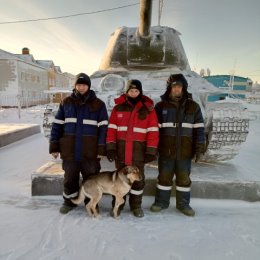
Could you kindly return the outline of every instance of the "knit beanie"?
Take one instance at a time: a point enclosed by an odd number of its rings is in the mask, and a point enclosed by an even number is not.
[[[91,81],[88,75],[84,73],[79,73],[76,77],[75,86],[78,84],[84,84],[88,86],[90,89],[91,85]]]
[[[129,80],[127,83],[126,88],[126,93],[131,89],[138,89],[140,91],[140,95],[144,94],[143,93],[142,88],[142,84],[139,80],[135,79],[131,79],[133,80]]]

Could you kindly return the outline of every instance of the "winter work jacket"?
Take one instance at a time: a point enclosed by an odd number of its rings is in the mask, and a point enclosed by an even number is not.
[[[189,159],[193,158],[195,153],[203,153],[204,151],[205,138],[204,131],[204,123],[203,118],[200,107],[197,103],[187,96],[183,97],[178,106],[174,102],[170,102],[165,93],[163,96],[161,96],[162,101],[156,104],[155,109],[158,117],[159,125],[159,129],[160,134],[158,151],[160,156],[173,158],[178,160]]]
[[[145,162],[144,161],[145,154],[157,155],[157,150],[159,133],[157,116],[153,106],[153,101],[146,96],[142,96],[142,100],[140,101],[134,106],[128,101],[125,94],[123,94],[117,99],[115,99],[115,106],[112,111],[109,122],[106,143],[107,141],[107,150],[116,150],[117,159],[127,165],[131,165],[135,161]]]
[[[81,161],[87,159],[95,159],[99,155],[105,155],[105,145],[108,120],[107,110],[104,102],[97,98],[93,90],[89,90],[88,94],[84,99],[74,91],[71,96],[64,99],[59,108],[52,126],[49,151],[50,153],[59,152],[63,160],[72,160]]]

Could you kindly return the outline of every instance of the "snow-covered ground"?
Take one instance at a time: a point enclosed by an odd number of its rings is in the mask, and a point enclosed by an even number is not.
[[[192,199],[192,205],[196,211],[196,216],[192,218],[186,217],[177,212],[174,207],[175,203],[173,197],[170,208],[159,214],[150,213],[149,208],[153,201],[153,197],[144,197],[143,206],[145,213],[145,218],[139,219],[134,217],[127,206],[121,215],[120,219],[116,220],[109,216],[111,198],[107,196],[103,198],[100,204],[102,218],[98,220],[87,216],[82,205],[67,215],[61,215],[58,211],[63,199],[59,196],[41,197],[31,197],[31,173],[49,160],[48,149],[48,143],[41,133],[7,146],[0,149],[0,228],[1,232],[0,243],[0,259],[7,260],[59,260],[82,259],[108,260],[112,259],[127,260],[148,260],[167,259],[172,260],[193,259],[197,260],[214,259],[258,260],[260,256],[260,202],[251,203],[242,201],[212,200]],[[20,120],[16,109],[10,109],[0,110],[0,123],[37,123],[41,124],[43,111],[42,107],[23,109]],[[243,147],[239,156],[240,164],[243,165],[243,157],[246,165],[251,155],[256,160],[250,166],[256,176],[259,169],[259,147],[255,147],[254,138],[259,138],[260,117],[251,123],[249,141]],[[235,163],[239,159],[234,159],[229,164]]]

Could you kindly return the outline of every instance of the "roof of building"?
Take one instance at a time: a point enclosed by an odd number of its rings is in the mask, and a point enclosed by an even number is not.
[[[17,59],[17,57],[13,54],[8,52],[1,49],[0,50],[0,58],[3,59]]]
[[[25,62],[30,64],[44,69],[45,67],[37,63],[36,62],[32,55],[17,54],[13,54],[9,52],[5,51],[1,49],[0,50],[0,59],[19,60],[17,61]]]
[[[16,56],[23,60],[30,62],[35,63],[35,59],[34,59],[33,55],[29,54],[15,54],[15,56]]]
[[[48,69],[50,68],[54,68],[55,66],[53,61],[51,60],[36,60],[37,63],[42,66]]]
[[[55,66],[55,71],[59,73],[62,73],[60,66]]]
[[[61,69],[60,66],[55,66],[54,62],[51,60],[35,60],[32,54],[14,54],[1,49],[0,50],[0,59],[18,60],[19,61],[25,62],[38,67],[45,69],[51,69],[55,70],[55,72],[63,74]],[[74,76],[73,74],[67,73],[69,75]],[[29,49],[27,48],[22,48],[25,49]]]

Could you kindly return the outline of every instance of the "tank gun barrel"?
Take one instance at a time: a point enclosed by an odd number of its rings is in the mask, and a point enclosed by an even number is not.
[[[150,34],[151,21],[152,9],[152,0],[140,0],[140,17],[139,30],[139,35],[142,37],[148,37]]]

